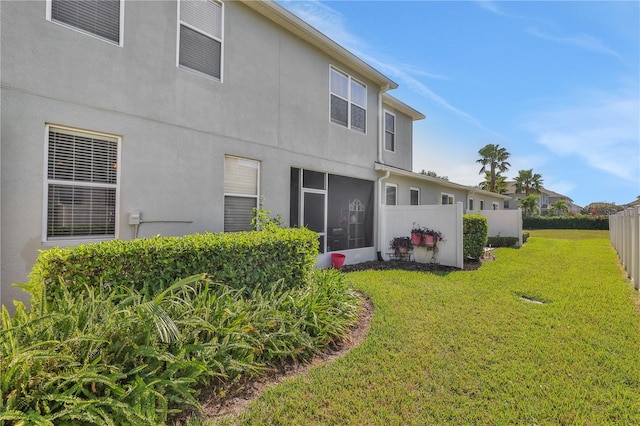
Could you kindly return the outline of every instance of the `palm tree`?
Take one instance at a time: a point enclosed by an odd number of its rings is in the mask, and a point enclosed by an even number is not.
[[[542,187],[543,181],[542,176],[537,173],[533,174],[533,168],[528,170],[520,170],[518,176],[514,179],[515,183],[516,193],[524,193],[527,197],[532,194],[539,194]]]
[[[511,165],[507,160],[510,156],[510,153],[504,148],[500,148],[498,144],[488,144],[477,152],[482,156],[475,162],[482,164],[482,167],[479,173],[489,173],[489,186],[488,190],[492,192],[496,192],[497,174],[506,172]]]
[[[523,209],[523,214],[526,216],[532,216],[540,213],[540,209],[538,205],[538,197],[535,195],[529,195],[523,198],[519,198],[519,207]]]
[[[501,194],[505,194],[508,188],[507,177],[502,175],[498,172],[495,177],[495,192]],[[491,178],[490,171],[485,171],[485,180],[480,183],[479,187],[484,190],[490,191],[491,185]]]
[[[557,212],[562,215],[563,214],[568,214],[569,210],[566,199],[562,199],[550,204],[549,209],[551,213]]]

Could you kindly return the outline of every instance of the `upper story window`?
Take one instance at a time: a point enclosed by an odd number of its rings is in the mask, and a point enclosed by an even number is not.
[[[192,70],[222,81],[222,65],[223,3],[213,0],[179,0],[178,17],[178,66]]]
[[[118,175],[119,138],[114,136],[66,128],[50,126],[47,129],[47,141],[46,154],[47,174],[45,184],[45,196],[46,204],[44,223],[46,239],[112,238],[116,237],[116,226]]]
[[[492,202],[492,210],[499,210],[499,204],[496,202]]]
[[[384,115],[385,133],[385,150],[395,152],[395,129],[396,119],[395,115],[389,112],[385,111]]]
[[[474,199],[472,198],[471,197],[468,201],[468,209],[469,211],[473,211],[474,209]]]
[[[484,204],[484,200],[480,200],[480,210],[484,210],[485,208]]]
[[[47,0],[47,20],[61,24],[117,44],[122,45],[123,0]]]
[[[366,114],[367,90],[365,85],[357,81],[350,76],[331,67],[330,75],[331,115],[331,121],[349,128],[362,132],[366,132]]]

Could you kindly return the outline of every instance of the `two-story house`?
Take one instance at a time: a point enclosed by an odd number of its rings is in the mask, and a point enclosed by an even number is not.
[[[549,215],[551,210],[550,206],[557,201],[564,200],[568,209],[568,213],[573,214],[580,213],[581,207],[573,203],[573,200],[567,196],[541,187],[540,192],[537,196],[537,202],[541,215]],[[515,182],[508,182],[507,192],[504,194],[509,196],[509,199],[505,200],[503,208],[506,210],[519,208],[520,203],[520,199],[525,197],[525,193],[518,193],[516,190],[516,186]]]
[[[0,4],[1,60],[1,286],[0,303],[26,297],[10,284],[25,281],[40,249],[106,240],[249,229],[253,210],[264,199],[263,207],[279,214],[292,226],[305,225],[319,233],[321,251],[349,250],[352,262],[376,258],[376,210],[379,203],[430,204],[462,202],[466,205],[478,190],[410,172],[412,165],[412,124],[425,116],[389,95],[396,83],[276,3],[269,1],[180,0],[151,2],[117,0],[107,1],[5,1]],[[503,202],[500,197],[486,193],[487,202]]]

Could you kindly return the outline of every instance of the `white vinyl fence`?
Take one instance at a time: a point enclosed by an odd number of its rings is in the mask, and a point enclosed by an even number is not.
[[[388,246],[389,241],[396,237],[410,236],[413,225],[429,228],[442,233],[445,241],[437,243],[438,250],[435,262],[445,265],[463,268],[463,227],[462,223],[463,207],[461,203],[452,205],[390,206],[381,206],[380,211],[381,216],[380,245],[382,255],[388,261],[391,250]],[[417,261],[429,261],[431,255],[423,248],[414,248],[414,256]]]
[[[522,210],[519,208],[515,210],[483,210],[478,213],[487,218],[489,227],[488,234],[489,237],[501,236],[504,237],[517,237],[519,241],[518,247],[522,246]]]
[[[636,289],[640,290],[640,206],[638,206],[609,216],[610,239],[613,246],[617,252],[621,262],[626,270],[628,276],[633,282]]]

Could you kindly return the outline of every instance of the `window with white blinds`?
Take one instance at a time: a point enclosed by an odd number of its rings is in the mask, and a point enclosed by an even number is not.
[[[47,239],[104,238],[115,238],[118,174],[118,160],[119,138],[107,135],[97,134],[50,126],[48,130],[47,145],[47,175],[45,188],[47,204],[45,222]]]
[[[230,232],[252,230],[252,220],[254,216],[254,208],[258,208],[259,186],[259,177],[260,163],[257,161],[237,157],[225,156],[224,176],[224,232]]]
[[[330,70],[330,107],[331,121],[355,130],[366,132],[366,107],[367,97],[366,86],[358,82],[348,75],[339,71],[332,67]]]
[[[221,80],[222,45],[223,3],[213,0],[179,0],[179,41],[178,62],[179,66],[187,68]]]
[[[121,27],[123,7],[122,6],[122,0],[49,0],[48,19],[54,22],[60,23],[99,37],[117,44],[121,45]]]

